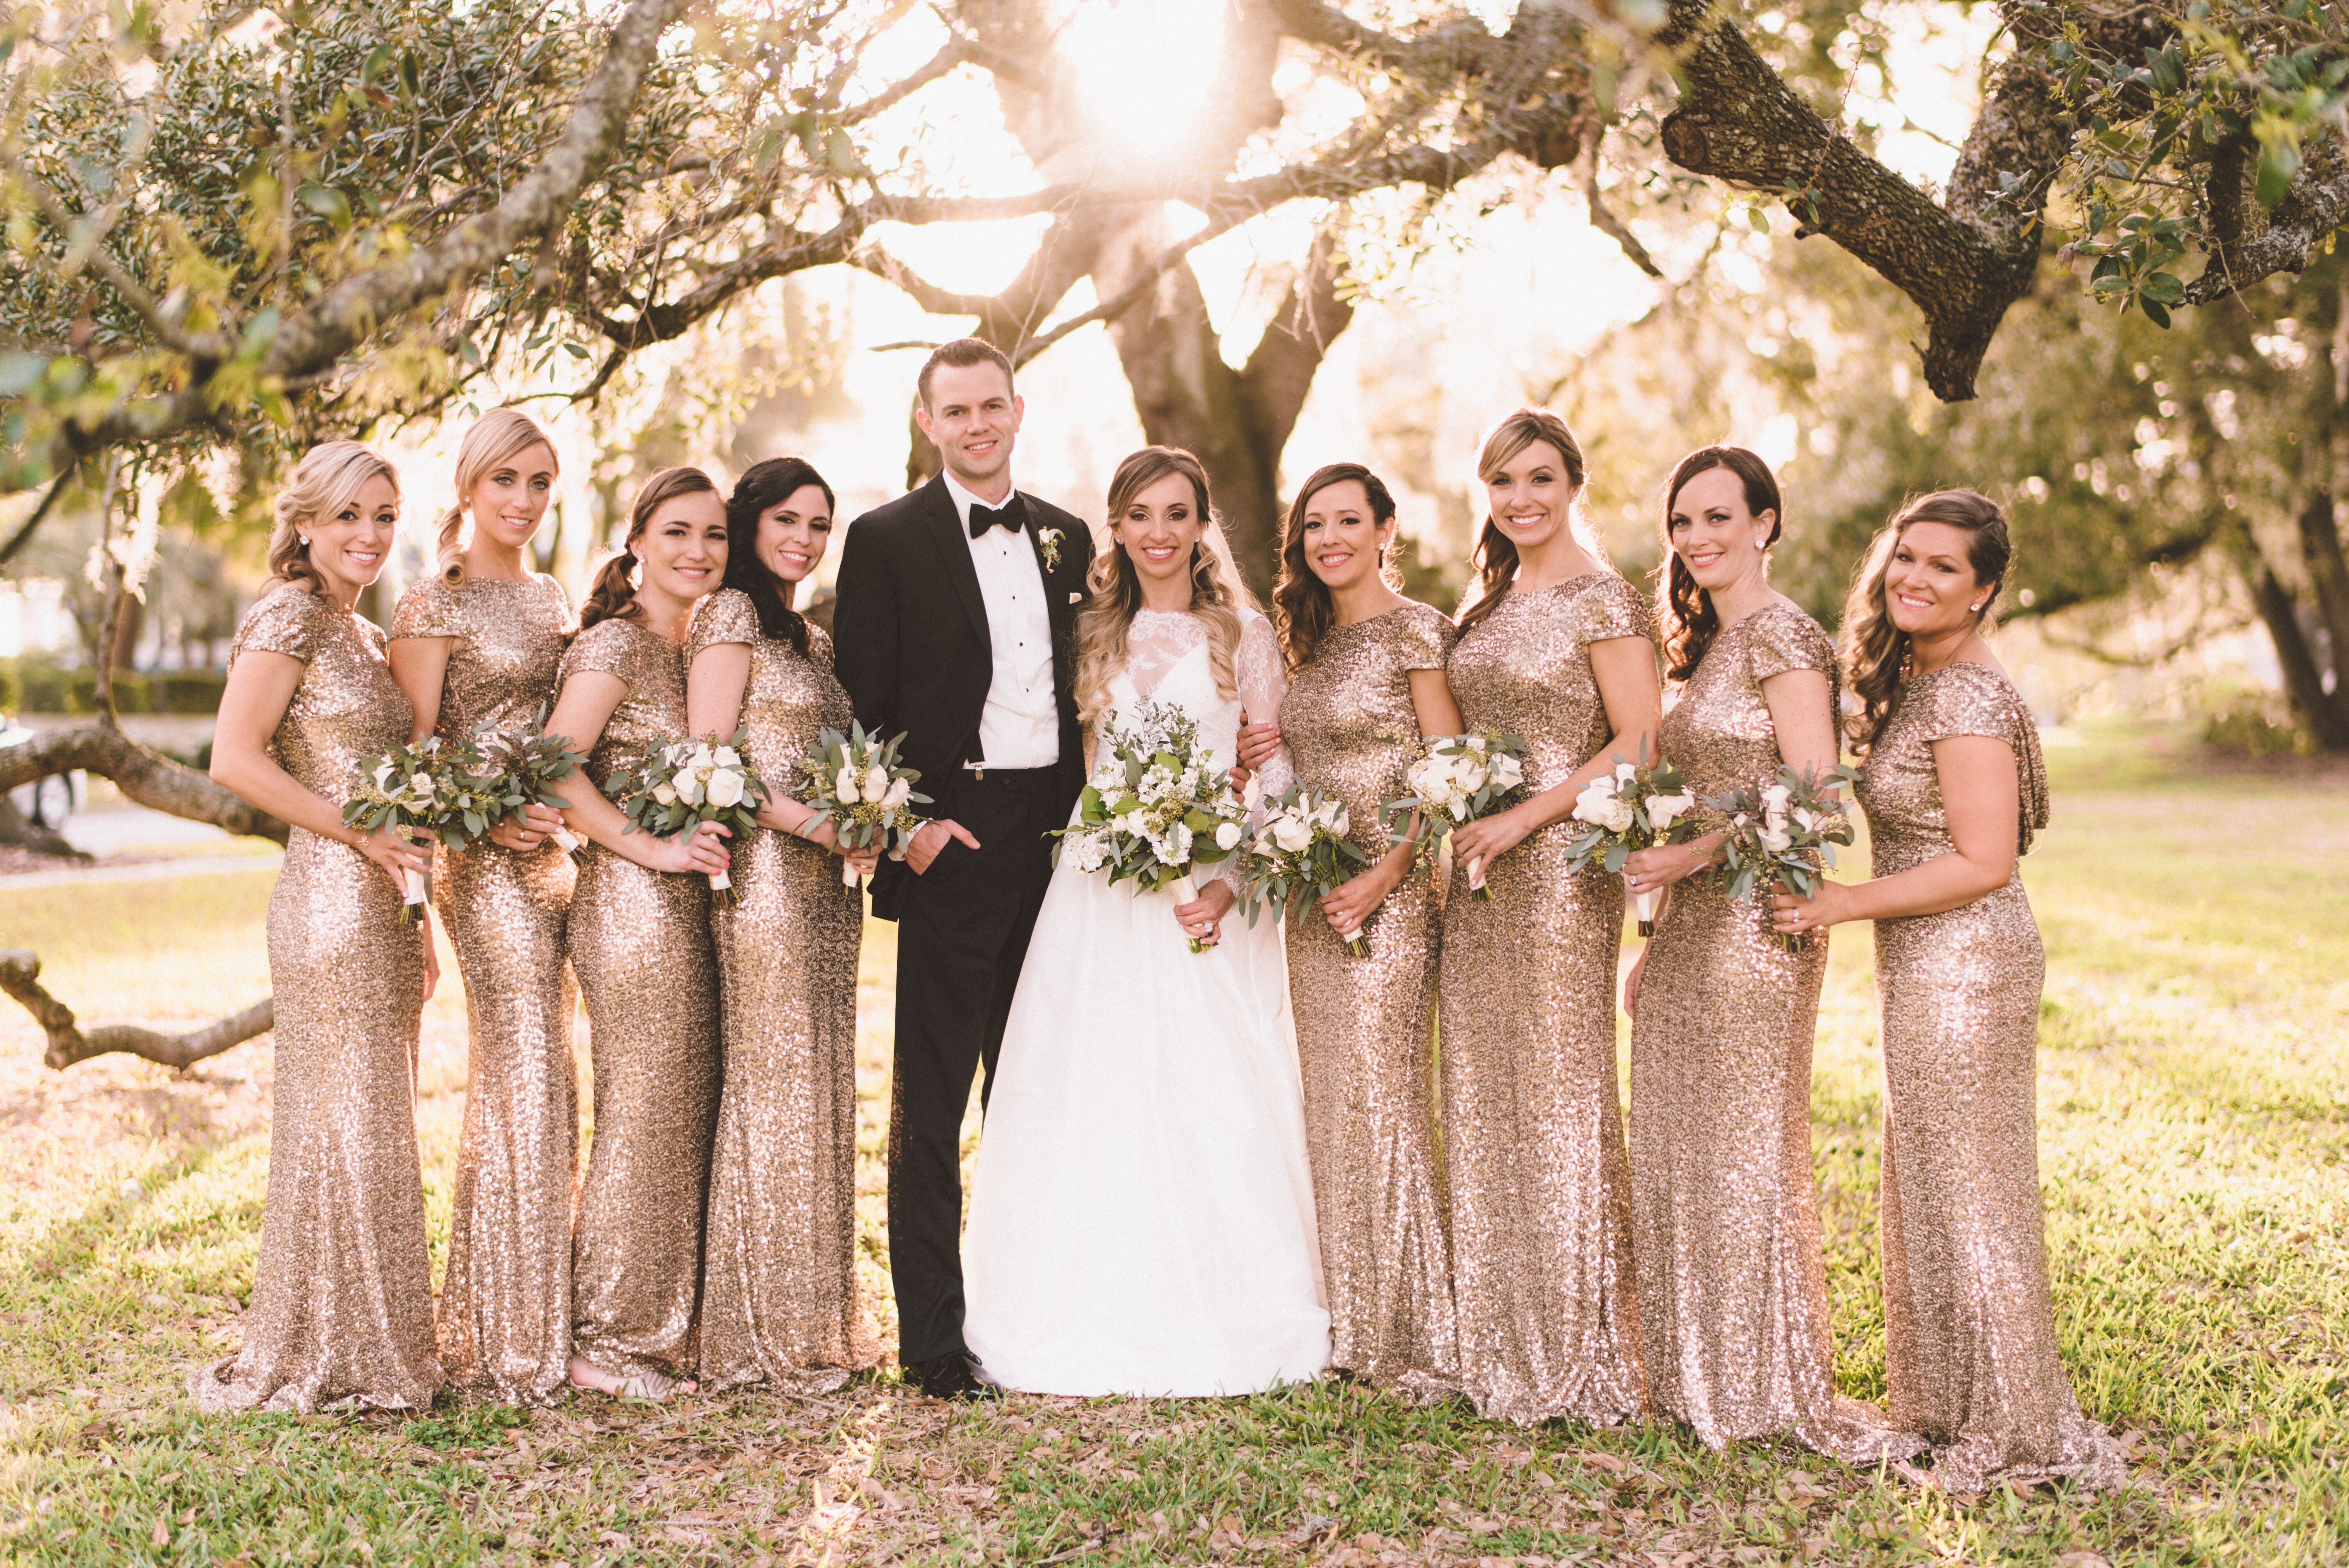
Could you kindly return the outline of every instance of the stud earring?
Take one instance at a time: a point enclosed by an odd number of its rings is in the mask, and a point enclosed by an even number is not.
[[[1764,541],[1756,541],[1754,546],[1757,551],[1765,551],[1768,543]]]
[[[1971,614],[1980,614],[1983,607],[1982,603],[1978,603],[1969,607]]]

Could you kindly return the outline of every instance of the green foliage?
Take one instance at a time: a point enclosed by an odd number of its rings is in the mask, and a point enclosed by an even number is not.
[[[0,658],[0,713],[23,712],[47,715],[95,715],[95,671],[67,667],[43,655]],[[118,672],[111,686],[118,713],[209,716],[216,713],[226,678],[210,671],[141,674]]]
[[[2201,732],[2204,742],[2216,750],[2256,760],[2312,754],[2315,747],[2304,727],[2278,722],[2261,709],[2237,707],[2210,717]]]

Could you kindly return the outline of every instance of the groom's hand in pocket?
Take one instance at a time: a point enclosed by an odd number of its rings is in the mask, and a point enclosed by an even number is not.
[[[918,830],[907,845],[906,862],[916,875],[926,874],[950,840],[959,841],[974,851],[980,848],[979,842],[960,823],[948,820],[934,820]]]

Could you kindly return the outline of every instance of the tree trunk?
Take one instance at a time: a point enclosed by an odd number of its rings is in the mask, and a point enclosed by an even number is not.
[[[2327,752],[2349,752],[2349,717],[2336,694],[2326,694],[2316,660],[2301,626],[2294,598],[2264,559],[2255,555],[2244,562],[2245,576],[2261,619],[2267,627],[2278,656],[2289,698],[2320,748]]]
[[[2333,699],[2336,705],[2349,699],[2343,687],[2349,686],[2349,562],[2345,562],[2336,521],[2333,498],[2327,489],[2314,490],[2302,509],[2298,521],[2302,554],[2313,584],[2329,643],[2330,670],[2334,678]]]

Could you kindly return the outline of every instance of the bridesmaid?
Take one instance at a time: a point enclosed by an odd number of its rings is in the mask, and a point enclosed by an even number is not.
[[[727,505],[726,585],[697,610],[688,645],[688,709],[692,734],[729,736],[747,727],[747,760],[776,797],[759,811],[760,830],[731,848],[737,904],[714,908],[711,922],[720,981],[724,1075],[710,1178],[700,1357],[704,1382],[715,1387],[758,1382],[796,1395],[830,1393],[880,1356],[859,1299],[855,1272],[855,1023],[863,897],[844,882],[833,827],[785,793],[804,782],[794,770],[825,727],[847,734],[853,717],[848,696],[833,676],[831,638],[791,608],[793,593],[822,560],[833,529],[834,494],[810,463],[790,457],[762,461],[745,470]],[[877,855],[868,849],[847,856],[850,869],[869,875]]]
[[[421,1009],[438,976],[429,926],[403,923],[401,880],[428,858],[390,830],[362,835],[340,816],[361,763],[408,741],[412,714],[385,661],[382,633],[354,613],[358,594],[378,577],[393,541],[400,494],[392,465],[358,442],[333,441],[310,449],[278,498],[269,562],[273,585],[245,615],[233,644],[210,769],[213,779],[293,828],[267,916],[268,946],[276,1014],[269,1180],[252,1300],[240,1354],[195,1374],[191,1394],[206,1414],[256,1408],[307,1413],[336,1406],[426,1409],[443,1378],[435,1346],[413,1085]]]
[[[565,1379],[571,1336],[570,1233],[578,1132],[571,1026],[575,1001],[565,962],[564,922],[575,875],[571,859],[546,839],[562,820],[551,808],[531,806],[526,824],[502,823],[490,844],[442,854],[434,889],[465,981],[470,1028],[470,1068],[449,1254],[438,1310],[440,1351],[452,1382],[493,1399],[539,1405],[554,1403]],[[473,424],[457,454],[456,504],[440,521],[438,570],[402,594],[390,627],[390,667],[415,710],[415,731],[460,745],[483,726],[525,730],[547,712],[571,617],[567,599],[554,578],[530,571],[523,553],[547,510],[557,476],[557,458],[543,429],[521,411],[501,407]],[[473,521],[471,541],[460,542],[467,513]]]
[[[1609,566],[1577,507],[1587,477],[1583,454],[1567,425],[1551,412],[1525,408],[1500,422],[1478,457],[1490,510],[1479,543],[1480,594],[1462,614],[1447,674],[1466,727],[1506,730],[1525,738],[1527,799],[1454,832],[1439,989],[1444,1119],[1463,1380],[1481,1413],[1529,1425],[1562,1417],[1608,1423],[1640,1414],[1644,1386],[1632,1274],[1613,995],[1623,908],[1620,881],[1597,867],[1568,870],[1574,799],[1588,779],[1652,746],[1661,704],[1649,614],[1639,594]],[[1471,868],[1484,871],[1490,902],[1470,896]]]
[[[1792,934],[1850,920],[1875,920],[1877,979],[1887,1082],[1882,1217],[1890,1414],[1935,1444],[1934,1482],[1953,1493],[1980,1493],[1999,1480],[2072,1476],[2100,1489],[2126,1484],[2126,1464],[2103,1428],[2083,1417],[2058,1355],[2045,1254],[2035,1147],[2035,1047],[2044,953],[2016,862],[2048,820],[2048,797],[2033,719],[1982,635],[2012,556],[2007,523],[1995,503],[1972,490],[1946,490],[1911,500],[1875,540],[1846,606],[1843,673],[1862,707],[1845,724],[1863,764],[1857,788],[1869,824],[1875,881],[1821,884],[1816,903],[1775,897],[1776,929]]]
[[[1431,878],[1413,875],[1411,846],[1388,847],[1381,806],[1402,793],[1419,736],[1458,734],[1462,724],[1443,674],[1452,627],[1441,612],[1402,597],[1388,581],[1387,553],[1396,533],[1396,506],[1386,486],[1361,464],[1326,465],[1306,480],[1288,511],[1273,614],[1291,678],[1278,719],[1300,780],[1343,800],[1355,841],[1371,857],[1364,869],[1320,902],[1325,917],[1288,921],[1286,945],[1302,1073],[1307,1132],[1334,1349],[1331,1364],[1364,1380],[1429,1398],[1456,1390],[1457,1342],[1431,1086],[1437,917]],[[1365,930],[1371,956],[1349,957],[1340,928]]]
[[[592,841],[574,897],[568,927],[571,953],[591,1022],[595,1131],[574,1232],[572,1382],[623,1397],[660,1398],[683,1388],[695,1360],[703,1217],[719,1088],[718,989],[709,931],[708,873],[727,869],[724,830],[713,823],[667,841],[628,830],[626,818],[595,788],[647,743],[687,733],[684,645],[693,604],[717,586],[728,556],[725,508],[711,480],[696,468],[660,470],[637,495],[623,552],[602,567],[582,612],[582,628],[558,668],[559,696],[546,728],[589,753],[588,779],[569,780],[567,822]]]
[[[1631,1069],[1633,1218],[1643,1344],[1653,1406],[1687,1422],[1708,1446],[1780,1434],[1849,1461],[1912,1454],[1919,1440],[1893,1431],[1876,1409],[1833,1393],[1832,1346],[1811,1154],[1809,1103],[1813,1037],[1827,948],[1823,934],[1789,954],[1774,933],[1766,897],[1728,900],[1722,878],[1692,876],[1713,864],[1720,834],[1634,853],[1624,868],[1633,891],[1673,889],[1624,991],[1634,1017]],[[1660,739],[1700,798],[1774,783],[1781,767],[1824,771],[1837,761],[1833,650],[1819,626],[1767,583],[1768,547],[1781,535],[1782,497],[1767,465],[1744,448],[1705,447],[1681,460],[1664,494],[1668,581],[1661,596],[1667,676],[1679,687]]]

